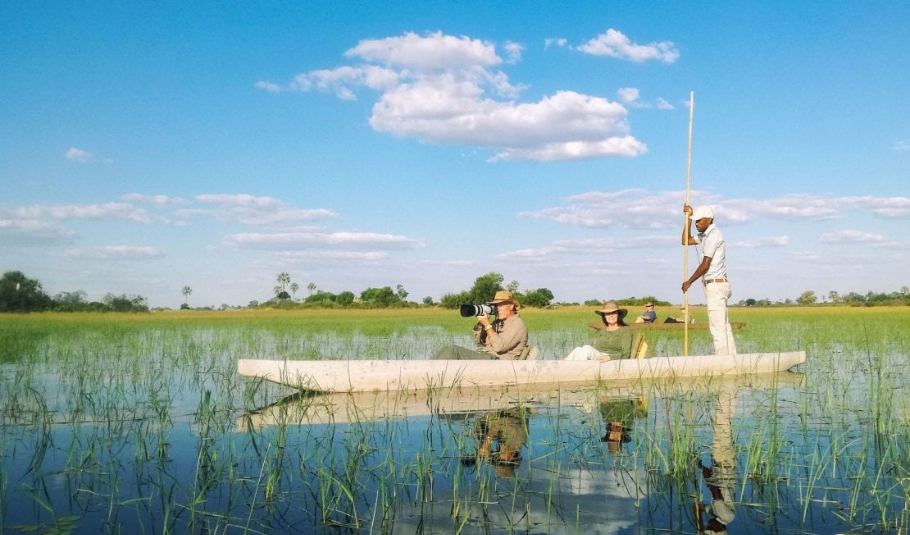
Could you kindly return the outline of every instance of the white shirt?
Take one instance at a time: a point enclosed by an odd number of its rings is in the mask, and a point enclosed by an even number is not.
[[[712,223],[704,232],[692,237],[697,243],[702,244],[703,256],[711,258],[711,262],[709,267],[703,278],[708,280],[712,279],[727,278],[725,259],[725,243],[723,235],[719,228]]]

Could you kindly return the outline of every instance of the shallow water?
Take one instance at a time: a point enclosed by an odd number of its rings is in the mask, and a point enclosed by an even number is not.
[[[120,333],[48,334],[0,367],[1,532],[86,533],[696,533],[726,523],[727,533],[896,533],[910,530],[907,508],[910,463],[906,356],[898,347],[874,351],[844,343],[814,346],[800,373],[609,387],[603,385],[544,392],[511,388],[505,395],[466,390],[347,396],[302,396],[284,387],[237,377],[234,364],[239,356],[309,358],[343,355],[402,357],[431,353],[434,347],[466,338],[419,327],[391,336],[317,334],[292,336],[254,329],[138,329]],[[539,333],[545,354],[557,354],[577,333]],[[495,461],[510,446],[521,458],[509,463]],[[490,456],[478,456],[491,429]],[[655,346],[672,352],[674,341],[655,340]]]

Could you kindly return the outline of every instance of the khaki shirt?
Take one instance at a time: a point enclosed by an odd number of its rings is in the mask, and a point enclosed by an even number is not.
[[[487,343],[483,346],[482,351],[496,356],[500,359],[507,360],[515,360],[521,353],[527,345],[528,337],[528,329],[522,318],[516,313],[505,320],[497,320],[492,323],[493,327],[497,334],[495,337],[487,336]]]

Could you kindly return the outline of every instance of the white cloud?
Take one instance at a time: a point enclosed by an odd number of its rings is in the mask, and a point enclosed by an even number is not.
[[[898,151],[906,151],[910,150],[910,139],[900,140],[895,142],[893,146],[893,150]]]
[[[51,223],[34,219],[10,220],[0,219],[0,243],[4,244],[31,245],[43,245],[55,243],[66,243],[74,241],[77,237],[77,233],[64,227]]]
[[[502,64],[502,59],[497,55],[495,44],[465,37],[455,37],[436,32],[422,37],[409,31],[402,36],[380,39],[366,39],[344,53],[345,57],[354,57],[391,66],[422,71],[432,71],[475,66],[490,67]]]
[[[162,207],[177,206],[187,204],[187,200],[179,197],[172,197],[164,195],[147,195],[135,193],[121,195],[121,200],[129,202],[138,202],[151,204]]]
[[[551,47],[551,46],[556,47],[566,47],[568,43],[567,39],[563,38],[546,38],[544,41],[544,48],[547,49]]]
[[[851,230],[844,230],[835,232],[823,234],[819,239],[824,243],[834,244],[841,243],[881,243],[886,241],[886,238],[880,234]]]
[[[92,161],[94,157],[92,153],[84,150],[73,147],[67,150],[65,154],[65,158],[71,161],[82,163],[88,163]]]
[[[66,252],[66,256],[73,258],[90,259],[144,260],[161,258],[166,255],[154,247],[142,246],[131,246],[120,245],[116,246],[104,246],[84,248],[72,249]]]
[[[577,48],[581,51],[594,56],[605,56],[627,60],[637,63],[653,60],[669,63],[673,63],[679,58],[680,54],[673,43],[668,41],[650,43],[646,45],[639,45],[634,43],[622,33],[613,29],[609,29],[605,32]]]
[[[146,210],[137,208],[128,203],[123,203],[107,202],[109,203],[82,205],[78,204],[58,205],[35,205],[27,207],[18,207],[4,211],[20,219],[61,219],[88,220],[119,219],[145,223],[157,222],[157,219],[150,216]]]
[[[731,243],[731,246],[742,248],[754,248],[777,247],[788,246],[790,242],[789,236],[772,236],[770,237],[761,237],[747,240],[743,240]]]
[[[293,260],[329,261],[348,262],[373,262],[382,260],[388,257],[388,253],[373,251],[368,252],[348,251],[331,251],[321,250],[319,251],[281,251],[276,253],[278,256]]]
[[[354,99],[358,88],[367,88],[381,92],[369,122],[376,131],[418,140],[425,143],[488,147],[497,151],[491,160],[554,161],[616,156],[638,156],[647,152],[647,146],[631,135],[626,110],[621,104],[603,98],[561,90],[536,102],[520,102],[516,100],[526,87],[511,82],[505,73],[494,68],[520,60],[524,46],[510,41],[503,45],[505,60],[497,53],[496,44],[466,37],[454,37],[437,32],[422,37],[410,32],[394,38],[365,40],[345,53],[345,57],[381,64],[338,67],[331,70],[318,70],[298,75],[286,89],[298,91],[332,91],[341,99]],[[258,87],[273,92],[277,85],[262,81]]]
[[[267,226],[284,227],[302,221],[310,221],[335,218],[339,216],[336,212],[326,209],[302,209],[294,208],[275,198],[264,196],[255,196],[244,194],[200,194],[195,197],[198,202],[217,205],[214,210],[186,210],[177,212],[182,215],[211,214],[222,220],[231,221],[251,226]]]
[[[637,88],[621,88],[617,91],[617,95],[620,101],[629,106],[635,108],[654,108],[662,110],[670,110],[675,108],[671,104],[662,98],[655,99],[655,102],[649,102],[641,99],[640,92]]]
[[[405,249],[419,249],[425,246],[424,242],[398,235],[366,232],[288,232],[284,233],[240,233],[225,236],[223,240],[226,244],[247,248],[281,250],[296,249],[310,247],[360,247],[367,246],[372,247],[381,246],[386,248]]]

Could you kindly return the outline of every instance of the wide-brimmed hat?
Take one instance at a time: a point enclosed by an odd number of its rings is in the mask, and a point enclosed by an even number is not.
[[[623,319],[627,314],[628,310],[624,308],[620,308],[615,300],[605,301],[602,309],[594,311],[599,315],[603,315],[619,311],[619,319]]]
[[[517,310],[520,306],[519,302],[513,298],[511,291],[501,290],[497,291],[493,299],[488,303],[492,305],[496,305],[506,303],[513,303]]]
[[[698,207],[690,217],[691,221],[697,221],[701,219],[714,219],[714,210],[710,207],[706,206]]]

